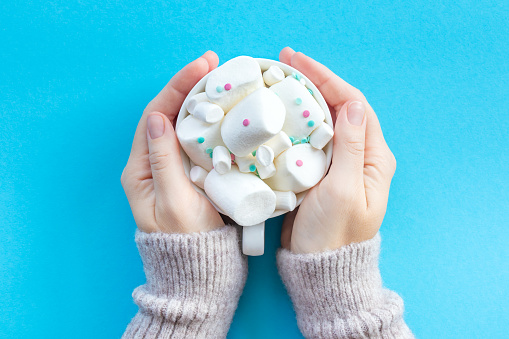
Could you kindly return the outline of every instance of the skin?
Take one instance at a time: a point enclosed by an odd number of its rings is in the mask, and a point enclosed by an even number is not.
[[[296,253],[310,253],[336,249],[347,244],[368,240],[374,237],[378,231],[385,215],[391,181],[396,168],[396,159],[385,142],[377,116],[361,92],[340,78],[323,65],[303,54],[286,47],[280,52],[280,61],[294,67],[310,79],[318,88],[330,107],[332,114],[336,114],[332,164],[328,173],[318,185],[311,189],[298,209],[285,217],[281,237],[282,246]],[[364,106],[364,115],[361,126],[350,124],[348,117],[348,109],[353,103]]]
[[[324,66],[305,55],[286,46],[280,53],[280,61],[294,67],[305,75],[319,88],[335,117],[334,153],[331,168],[323,180],[309,192],[298,210],[288,214],[285,218],[281,235],[282,246],[296,253],[309,253],[335,249],[350,243],[371,239],[378,232],[385,214],[390,185],[396,166],[395,158],[384,140],[381,128],[375,113],[361,92],[344,81]],[[138,228],[145,232],[187,233],[213,230],[224,226],[223,220],[207,199],[194,190],[184,172],[180,155],[178,142],[174,129],[175,119],[185,98],[194,85],[205,75],[217,67],[219,61],[215,52],[209,51],[189,64],[176,74],[156,97],[146,107],[136,130],[130,156],[121,177],[121,181],[132,210]],[[362,105],[364,113],[358,121],[359,125],[351,124],[348,118],[351,105]]]

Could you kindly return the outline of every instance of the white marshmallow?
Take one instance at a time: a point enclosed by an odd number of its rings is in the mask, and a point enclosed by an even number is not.
[[[209,102],[208,99],[208,98],[205,92],[202,92],[195,95],[190,98],[187,104],[187,109],[190,114],[194,114],[194,110],[197,104],[201,102]]]
[[[235,221],[242,226],[248,226],[255,225],[264,221],[269,218],[275,209],[276,203],[276,194],[263,181],[253,174],[241,173],[236,166],[232,166],[230,171],[222,175],[214,171],[210,171],[205,180],[204,188],[207,195],[221,210]]]
[[[256,152],[256,159],[258,163],[265,167],[269,166],[273,161],[274,159],[274,153],[272,149],[268,146],[264,145],[260,145],[262,146],[259,146]]]
[[[224,113],[223,109],[219,106],[211,103],[207,101],[204,101],[196,104],[192,113],[194,117],[205,122],[210,123],[215,123],[220,121],[224,117]]]
[[[316,128],[324,121],[325,114],[319,104],[309,92],[306,87],[301,85],[302,84],[291,75],[282,80],[269,88],[276,93],[285,105],[286,109],[286,117],[284,125],[282,129],[289,137],[293,137],[296,141],[307,137]],[[310,112],[308,117],[303,116],[304,111]]]
[[[188,155],[192,162],[208,171],[212,170],[212,159],[207,151],[208,148],[210,152],[217,146],[225,146],[220,136],[221,123],[209,124],[197,119],[191,115],[185,118],[177,127],[177,135],[180,143],[184,151]],[[203,142],[199,144],[199,138],[204,138]]]
[[[265,223],[263,222],[256,225],[251,226],[247,227],[243,227],[242,244],[242,251],[245,255],[256,256],[263,255],[264,251],[264,237]]]
[[[273,65],[274,66],[270,66],[268,70],[266,70],[263,74],[263,79],[266,85],[271,86],[278,82],[282,81],[285,77],[285,75],[283,71],[277,66]]]
[[[292,142],[288,136],[285,132],[281,131],[275,136],[264,144],[268,146],[273,150],[274,154],[274,157],[276,157],[284,151],[292,146]]]
[[[258,148],[257,147],[267,141],[280,132],[285,120],[285,108],[281,100],[269,89],[262,87],[249,95],[235,106],[231,110],[224,118],[221,125],[221,136],[228,149],[237,156],[242,157],[247,155]]]
[[[238,166],[240,171],[244,173],[248,173],[253,172],[249,169],[253,168],[250,166],[256,166],[256,157],[251,154],[248,155],[244,157],[235,157],[235,161]]]
[[[321,150],[317,149],[306,143],[295,145],[288,149],[275,159],[274,163],[277,169],[276,174],[265,181],[273,190],[282,191],[292,191],[297,194],[311,188],[319,182],[325,173],[326,169],[326,154]]]
[[[206,94],[210,101],[222,107],[225,113],[229,112],[231,108],[248,95],[259,88],[264,87],[264,84],[260,67],[257,61],[253,58],[246,56],[240,56],[226,62],[221,66],[210,72],[205,89]],[[228,91],[224,88],[228,84],[232,87]]]
[[[285,192],[277,191],[273,191],[276,195],[276,210],[292,211],[295,209],[297,202],[297,198],[294,192],[290,191]]]
[[[265,179],[269,178],[275,174],[276,172],[276,168],[274,164],[272,163],[271,163],[267,166],[263,166],[257,162],[256,163],[256,168],[261,179]]]
[[[231,157],[229,151],[223,146],[216,146],[213,150],[213,159],[212,157],[214,169],[220,174],[224,174],[230,170],[231,168]]]
[[[206,176],[207,178],[208,173],[206,170],[199,166],[195,166],[191,168],[189,175],[191,181],[197,186],[202,189],[204,188],[204,183]]]
[[[312,132],[310,136],[309,143],[314,147],[318,149],[322,149],[332,138],[334,134],[334,132],[332,128],[326,123],[322,123],[321,125]]]

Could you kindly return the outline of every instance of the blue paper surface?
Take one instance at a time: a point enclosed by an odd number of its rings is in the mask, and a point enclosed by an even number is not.
[[[224,1],[207,2],[173,1],[56,1],[4,1],[0,3],[0,338],[119,338],[137,309],[131,298],[132,290],[145,281],[134,239],[135,224],[119,180],[130,151],[134,130],[144,107],[179,69],[211,48],[218,53],[221,62],[240,55],[277,59],[280,49],[288,45],[322,62],[347,81],[362,90],[377,113],[387,141],[399,164],[393,181],[387,214],[381,229],[382,239],[381,270],[385,285],[399,293],[405,301],[405,319],[418,338],[500,338],[508,333],[509,230],[508,139],[509,116],[508,1],[328,1]],[[229,338],[301,338],[292,306],[275,268],[281,217],[267,224],[265,256],[249,258],[249,278],[229,333]]]

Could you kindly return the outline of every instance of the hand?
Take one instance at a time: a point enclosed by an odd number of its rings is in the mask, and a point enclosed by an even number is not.
[[[146,107],[136,130],[130,156],[121,176],[121,182],[132,210],[134,218],[139,229],[145,232],[188,233],[211,230],[225,225],[219,214],[206,198],[194,190],[185,174],[179,150],[179,145],[174,128],[174,121],[187,94],[199,80],[218,65],[218,57],[214,52],[208,51],[201,57],[190,63],[177,73],[154,99]]]
[[[319,184],[310,190],[297,211],[292,212],[285,217],[281,237],[282,246],[296,253],[310,253],[336,249],[344,245],[373,238],[379,230],[386,211],[390,184],[396,168],[396,162],[394,156],[385,142],[377,116],[361,92],[344,81],[323,65],[300,52],[296,53],[287,46],[280,52],[280,61],[294,67],[310,79],[318,88],[330,107],[332,114],[336,115],[332,162],[329,172]]]

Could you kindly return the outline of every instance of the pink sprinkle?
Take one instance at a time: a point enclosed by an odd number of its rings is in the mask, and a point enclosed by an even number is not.
[[[248,119],[244,119],[246,120],[243,120],[243,124],[244,126],[248,126],[250,122]]]
[[[228,84],[225,84],[224,89],[225,87],[225,90],[229,91],[231,88],[232,87],[230,83],[226,83]]]
[[[232,153],[230,154],[232,162],[234,159],[235,161],[235,155]]]
[[[308,110],[306,110],[303,112],[303,116],[306,118],[309,117],[310,113]]]
[[[303,165],[303,161],[301,160],[297,160],[296,163],[297,166],[301,167]]]

